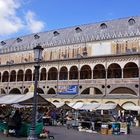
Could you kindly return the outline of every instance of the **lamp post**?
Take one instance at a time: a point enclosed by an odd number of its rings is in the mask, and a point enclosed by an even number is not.
[[[31,116],[32,114],[31,118],[32,116],[31,126],[28,138],[26,139],[29,140],[36,140],[38,139],[36,134],[35,132],[36,118],[37,102],[37,89],[38,81],[39,73],[40,63],[42,59],[42,53],[43,49],[42,46],[38,45],[34,48],[34,56],[35,66],[34,64],[35,70],[35,75],[34,90],[33,103],[32,108],[32,112]]]

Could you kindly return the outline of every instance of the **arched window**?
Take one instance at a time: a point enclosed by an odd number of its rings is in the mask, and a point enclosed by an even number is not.
[[[8,71],[5,71],[2,76],[2,82],[8,82],[9,76],[9,75]]]
[[[16,81],[16,71],[14,70],[12,70],[10,74],[10,82],[12,82]]]
[[[134,78],[139,77],[139,72],[138,67],[135,63],[131,62],[127,63],[124,67],[123,71],[124,75],[123,73],[124,77],[125,78]]]
[[[81,68],[80,73],[80,79],[91,79],[91,69],[89,65],[85,65]]]
[[[58,72],[56,68],[54,67],[53,67],[49,69],[48,74],[48,80],[57,80],[58,74]]]
[[[41,37],[37,34],[35,34],[34,37],[34,39],[39,39]]]
[[[29,92],[29,89],[27,87],[24,91],[24,95],[25,94]]]
[[[105,68],[103,65],[99,64],[98,64],[94,67],[93,74],[93,79],[101,79],[105,78],[105,73],[106,75]]]
[[[1,44],[2,46],[6,44],[6,42],[5,41],[1,41]]]
[[[5,90],[1,88],[1,94],[6,94]]]
[[[62,67],[60,70],[60,72],[59,79],[62,80],[67,80],[68,78],[68,71],[66,67]]]
[[[37,93],[40,94],[44,94],[44,92],[41,88],[37,88]]]
[[[107,72],[107,77],[110,78],[121,78],[122,76],[122,72],[121,68],[119,64],[114,63],[110,65],[109,66]]]
[[[79,33],[83,30],[79,27],[76,27],[75,29],[76,33]]]
[[[31,69],[27,69],[25,73],[25,81],[32,81],[32,73]]]
[[[21,94],[20,90],[17,88],[12,89],[9,93],[10,94]]]
[[[19,70],[17,74],[17,81],[23,81],[23,78],[24,74],[23,70]]]
[[[16,39],[18,43],[22,41],[22,39],[20,38],[18,38]]]
[[[60,33],[57,31],[55,31],[53,32],[54,36],[58,36]]]
[[[130,26],[135,24],[135,20],[132,18],[128,20],[128,22]]]
[[[120,87],[116,88],[109,93],[112,94],[124,95],[128,94],[133,95],[137,95],[136,92],[129,88],[125,87]]]
[[[77,66],[73,66],[70,68],[70,73],[69,71],[70,74],[69,80],[70,78],[70,80],[74,79],[78,79],[78,70]]]
[[[52,88],[51,87],[48,91],[48,94],[56,94],[55,90]]]
[[[104,23],[103,22],[100,26],[101,29],[106,29],[107,27],[108,26]]]
[[[40,79],[41,80],[46,80],[46,68],[42,68],[41,70]]]

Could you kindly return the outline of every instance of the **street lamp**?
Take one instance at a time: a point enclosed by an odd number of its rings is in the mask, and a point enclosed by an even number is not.
[[[36,119],[37,102],[37,89],[38,81],[39,73],[40,63],[42,59],[42,53],[43,49],[42,46],[38,45],[34,48],[34,56],[35,66],[34,64],[35,70],[35,75],[34,90],[33,103],[32,108],[32,112],[31,116],[32,114],[31,118],[32,116],[31,126],[28,138],[26,139],[29,140],[36,140],[38,139],[36,133],[35,134]]]

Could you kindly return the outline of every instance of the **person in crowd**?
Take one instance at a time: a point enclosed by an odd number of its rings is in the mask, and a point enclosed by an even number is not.
[[[22,123],[21,115],[19,110],[16,110],[14,116],[13,115],[13,120],[15,124],[15,136],[18,137],[20,136],[20,131]]]
[[[14,120],[13,117],[15,113],[15,111],[12,111],[10,112],[5,116],[8,128],[7,129],[7,136],[9,136],[9,130],[15,130],[16,125]]]
[[[64,125],[65,121],[65,117],[66,111],[62,109],[60,112],[60,114],[61,124]]]
[[[127,131],[129,135],[131,131],[131,129],[130,128],[132,119],[131,118],[130,114],[128,114],[127,121]]]
[[[43,111],[40,109],[38,109],[36,116],[36,118],[37,116],[36,121],[39,123],[43,122]]]
[[[57,114],[55,110],[54,109],[51,113],[51,115],[52,125],[56,125],[57,119]]]
[[[72,116],[68,115],[66,117],[66,123],[67,129],[70,129],[72,126],[71,122],[72,120]]]

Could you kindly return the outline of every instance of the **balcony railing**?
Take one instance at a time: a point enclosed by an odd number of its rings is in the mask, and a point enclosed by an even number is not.
[[[81,79],[77,80],[79,79],[69,80],[55,80],[39,81],[39,84],[55,85],[75,85],[82,84],[80,85],[91,84],[105,84],[105,82],[108,84],[124,84],[137,83],[139,82],[139,78],[123,78],[125,79],[119,78],[110,78],[106,80],[104,79]],[[34,83],[34,81],[27,81],[21,82],[23,81],[19,81],[15,82],[2,82],[0,83],[1,87],[2,87],[8,84],[11,86],[15,86],[15,84],[18,85],[29,85]]]

